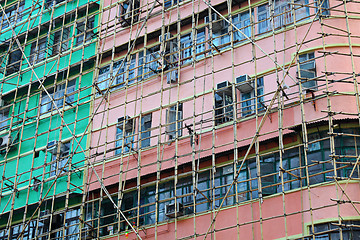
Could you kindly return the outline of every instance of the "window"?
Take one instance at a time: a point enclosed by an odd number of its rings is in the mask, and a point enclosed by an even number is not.
[[[159,184],[159,189],[158,196],[159,200],[158,213],[158,222],[166,221],[168,218],[165,211],[166,205],[174,204],[176,198],[177,203],[181,203],[184,208],[183,214],[189,214],[193,212],[193,195],[192,197],[193,189],[193,185],[192,176],[187,176],[189,177],[184,177],[177,180],[176,191],[175,193],[175,182],[176,181],[172,180],[165,182]]]
[[[117,226],[118,218],[117,210],[109,199],[105,199],[101,201],[100,220],[100,227],[101,225],[100,232],[100,236],[110,235],[114,234],[117,230]],[[117,199],[113,196],[113,200],[116,204],[117,203]]]
[[[22,58],[22,53],[20,49],[14,47],[14,44],[8,56],[8,60],[6,68],[6,72],[5,75],[9,75],[16,72],[20,71],[21,62]]]
[[[31,44],[31,48],[29,60],[30,64],[33,65],[40,62],[46,58],[47,53],[46,48],[47,50],[47,37],[45,37],[38,40],[37,40]]]
[[[317,9],[316,12],[319,15],[317,16],[322,16],[326,17],[330,15],[329,2],[328,0],[315,0],[315,5]]]
[[[261,77],[257,78],[257,90],[256,88],[257,97],[255,94],[255,88],[252,90],[248,92],[242,92],[241,95],[241,116],[244,117],[252,114],[255,113],[255,108],[256,104],[255,103],[255,99],[257,99],[257,105],[258,111],[263,111],[265,108],[263,94],[264,94],[263,83],[263,79],[264,78]],[[253,81],[255,80],[249,80],[251,81],[249,82]]]
[[[169,140],[174,139],[178,137],[182,136],[182,124],[183,112],[183,108],[182,103],[178,103],[178,104],[171,107],[166,111],[166,118],[168,126],[167,125],[167,130],[166,132],[169,138]]]
[[[286,0],[275,0],[274,3],[274,27],[275,29],[283,26],[286,25],[293,23],[293,16],[291,7],[290,3]]]
[[[257,25],[258,31],[259,34],[267,32],[269,29],[270,24],[269,19],[269,15],[268,4],[265,4],[258,7],[257,6],[258,21]]]
[[[86,221],[82,230],[83,235],[82,235],[81,239],[95,239],[99,236],[103,236],[110,235],[114,234],[118,232],[118,227],[119,215],[113,203],[118,204],[117,194],[116,196],[113,196],[111,200],[109,198],[105,198],[91,202],[87,202],[85,208],[85,219]],[[134,224],[134,220],[131,216],[130,210],[126,211],[128,210],[123,206],[129,206],[129,208],[132,208],[133,200],[125,193],[120,200],[121,208],[124,214],[131,223]],[[130,228],[128,224],[125,221],[120,214],[120,229],[123,230]]]
[[[59,30],[54,33],[54,37],[52,49],[52,55],[56,55],[63,52],[68,50],[71,44],[69,40],[70,38],[70,27],[66,27]]]
[[[233,165],[229,165],[227,166],[221,167],[216,170],[214,184],[213,188],[215,189],[214,194],[215,202],[215,206],[216,208],[220,207],[221,202],[222,202],[234,179],[234,167]],[[234,186],[232,186],[227,197],[224,201],[223,206],[227,206],[232,205],[235,203],[235,191]]]
[[[91,41],[96,35],[94,31],[95,16],[90,18],[86,19],[76,23],[77,35],[75,43],[75,46],[79,46],[81,44]]]
[[[44,113],[50,111],[56,110],[55,106],[60,109],[64,106],[72,106],[72,104],[75,100],[75,95],[71,93],[75,92],[75,84],[76,80],[70,80],[72,81],[62,83],[58,85],[54,88],[48,89],[50,96],[46,94],[45,90],[42,94],[41,100],[40,113]],[[53,103],[52,101],[53,98]]]
[[[152,118],[152,114],[148,114],[141,117],[141,145],[142,149],[144,147],[150,146],[151,140],[151,130]]]
[[[50,217],[50,211],[48,210],[42,211],[40,214],[41,217],[38,221],[38,227],[36,237],[36,239],[48,239],[50,234],[50,239],[58,240],[63,239],[67,239],[72,240],[79,239],[79,226],[80,208],[73,208],[63,212],[54,214]],[[67,230],[63,231],[63,226]],[[37,220],[34,220],[36,225]],[[51,228],[51,234],[50,231],[50,226]],[[65,237],[64,235],[65,232]]]
[[[212,36],[213,40],[212,42],[216,47],[220,47],[220,49],[222,49],[229,46],[225,45],[230,42],[229,26],[227,22],[224,20],[219,20],[221,21],[216,24],[221,23],[222,27],[218,29],[214,29],[214,23],[213,26]]]
[[[164,3],[164,7],[167,8],[171,7],[181,2],[183,0],[165,0]]]
[[[23,15],[22,13],[24,10],[25,1],[20,1],[10,7],[5,9],[5,12],[6,16],[3,15],[1,11],[0,14],[0,19],[1,29],[4,29],[10,26],[12,26],[21,21],[23,17]]]
[[[206,42],[205,28],[201,28],[203,29],[197,29],[196,32],[196,39],[193,39],[192,34],[193,33],[191,33],[181,36],[180,42],[181,54],[182,64],[185,64],[193,61],[193,46],[195,45],[195,54],[196,54],[195,58],[197,59],[201,58],[205,56],[204,54],[200,54],[205,52],[205,40]],[[196,44],[193,43],[195,43],[196,40]]]
[[[121,4],[120,9],[120,18],[121,24],[124,28],[125,27],[137,22],[139,18],[139,9],[140,5],[139,0],[127,0]]]
[[[14,226],[10,227],[10,229],[1,229],[0,232],[0,240],[17,239],[22,239],[27,240],[31,239],[36,238],[37,234],[36,233],[36,220],[31,220],[28,225],[25,229],[23,228],[24,224],[18,224]],[[23,233],[21,236],[20,234],[23,232]],[[40,229],[41,229],[40,225],[39,228]],[[24,233],[23,231],[24,229]]]
[[[332,222],[317,224],[314,225],[314,230],[313,232],[311,225],[310,228],[310,234],[314,234],[316,238],[310,237],[303,238],[306,240],[316,239],[317,240],[332,240],[336,239],[351,240],[359,240],[360,238],[360,221],[355,221],[343,220],[341,225],[339,227],[339,222],[335,222],[331,223]],[[341,233],[340,231],[341,228]],[[341,234],[342,236],[339,235]]]
[[[252,36],[251,35],[250,19],[250,15],[248,11],[240,14],[238,14],[232,17],[232,23],[248,37]],[[244,35],[235,29],[233,35],[234,41],[240,41],[244,39],[245,39]]]
[[[182,51],[181,50],[181,55],[182,63],[185,64],[192,61],[192,57],[191,59],[192,53],[192,47],[193,43],[191,35],[191,33],[181,36],[180,42]]]
[[[9,118],[9,108],[5,108],[5,109],[0,110],[0,130],[4,129],[7,126]]]
[[[100,90],[104,90],[108,88],[111,81],[112,81],[112,85],[116,89],[129,85],[135,82],[136,80],[141,78],[142,72],[142,68],[136,66],[136,54],[132,54],[126,62],[125,58],[114,62],[110,65],[103,67],[99,70],[99,76],[97,82],[98,82],[98,86]],[[142,63],[142,52],[140,52],[138,57],[141,57],[141,62],[139,58],[139,64]],[[111,79],[111,76],[114,76],[114,79]],[[135,73],[137,69],[137,74]]]
[[[233,120],[234,118],[233,113],[234,115],[233,106],[232,88],[233,87],[229,86],[224,88],[218,89],[215,93],[215,121],[216,125],[217,125]]]
[[[198,59],[204,57],[205,57],[205,53],[204,55],[206,49],[205,48],[206,37],[205,33],[205,29],[206,28],[196,29],[197,35],[195,49],[196,55],[196,59]]]
[[[122,117],[118,119],[118,123],[116,129],[116,142],[115,146],[116,148],[115,154],[127,153],[128,152],[133,150],[133,142],[135,130],[135,120],[133,119],[129,119],[129,117]]]
[[[317,86],[316,76],[316,72],[315,57],[314,52],[310,53],[308,53],[300,55],[299,56],[299,65],[300,69],[299,73],[299,77],[302,84],[303,89],[305,89],[316,90]]]
[[[145,78],[150,77],[157,74],[162,71],[161,60],[160,49],[160,45],[158,45],[151,48],[147,49],[145,59],[145,63],[144,72]]]
[[[57,153],[53,153],[51,158],[52,164],[51,162],[50,173],[50,177],[53,176],[55,176],[62,173],[65,173],[67,168],[67,167],[64,166],[67,164],[69,157],[71,145],[69,141],[68,143],[59,143],[60,145],[60,151]],[[62,168],[62,172],[61,170]]]
[[[302,6],[307,4],[307,0],[300,0],[294,1],[295,3],[294,8],[294,12],[293,11],[291,2],[287,0],[277,0],[276,2],[275,0],[274,13],[274,29],[279,28],[286,25],[292,24],[294,20],[293,15],[293,13],[295,13],[295,20],[298,21],[304,20],[308,15],[309,17],[309,11],[308,7],[304,7]]]
[[[294,5],[295,13],[295,18],[297,22],[307,19],[310,13],[309,12],[309,7],[306,7],[307,3],[308,5],[308,0],[297,0],[293,2],[298,5]]]
[[[64,0],[45,0],[45,7],[48,8],[49,8],[57,4],[66,1]]]

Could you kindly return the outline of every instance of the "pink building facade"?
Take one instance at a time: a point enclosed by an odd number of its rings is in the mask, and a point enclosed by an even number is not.
[[[360,220],[357,204],[360,200],[358,179],[359,103],[357,75],[360,69],[357,59],[360,55],[360,37],[359,20],[356,16],[360,9],[357,3],[333,1],[275,1],[239,2],[211,1],[211,7],[202,1],[149,2],[135,1],[119,2],[104,0],[99,47],[101,66],[96,73],[96,89],[90,147],[91,161],[97,172],[89,168],[86,184],[89,193],[86,205],[86,220],[90,235],[112,239],[334,239],[341,234],[344,239],[356,239],[359,234],[356,225]],[[108,189],[111,201],[102,188]]]

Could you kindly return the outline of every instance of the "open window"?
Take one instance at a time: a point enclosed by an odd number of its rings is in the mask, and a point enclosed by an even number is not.
[[[42,93],[40,111],[41,114],[50,111],[56,110],[56,107],[60,109],[64,106],[71,106],[75,99],[75,94],[71,94],[75,91],[75,84],[76,80],[72,80],[68,82],[67,81],[58,85],[53,88],[48,89],[49,96],[45,91]]]
[[[169,138],[169,140],[174,139],[178,137],[182,136],[182,126],[183,112],[183,108],[182,103],[178,103],[178,104],[171,107],[166,111],[167,126],[167,130],[166,132]]]
[[[241,31],[248,37],[252,36],[251,35],[250,16],[249,11],[247,11],[236,15],[232,17],[232,23]],[[234,34],[233,32],[233,37],[234,41],[240,41],[246,38],[245,37],[242,33],[233,28]]]
[[[71,44],[70,39],[71,38],[70,33],[70,27],[65,27],[55,32],[54,35],[52,49],[52,55],[56,55],[60,53],[64,52],[68,50]]]
[[[20,71],[20,69],[22,58],[22,53],[20,49],[19,48],[15,48],[14,45],[13,46],[8,55],[8,59],[6,67],[6,71],[5,74],[6,76]],[[16,42],[15,44],[17,45]]]
[[[120,9],[120,22],[123,27],[125,27],[137,22],[138,22],[140,13],[139,9],[140,5],[140,4],[139,0],[126,0],[121,4]]]
[[[206,16],[204,20],[207,25],[209,32],[209,36],[211,36],[212,40],[213,41],[210,41],[211,48],[214,48],[214,50],[219,52],[219,50],[227,46],[226,44],[230,42],[229,25],[227,21],[226,21],[215,13],[213,13],[209,16]]]
[[[133,142],[135,130],[135,119],[130,119],[130,117],[126,116],[127,117],[122,117],[118,119],[118,121],[116,129],[116,141],[115,145],[116,149],[115,154],[119,154],[128,152],[133,150],[134,145]]]
[[[38,40],[37,40],[31,44],[31,48],[29,60],[30,64],[33,65],[42,61],[46,58],[47,54],[47,37],[45,37]]]
[[[156,75],[161,72],[163,68],[162,63],[162,61],[160,51],[160,45],[157,45],[153,47],[146,50],[146,54],[144,58],[145,59],[145,63],[144,72],[145,77],[150,77],[154,75]]]
[[[9,108],[7,107],[0,106],[0,130],[4,129],[7,126],[9,118]]]
[[[314,52],[310,52],[312,53],[308,53],[300,55],[299,56],[299,68],[298,77],[299,77],[302,84],[302,86],[303,90],[312,91],[317,89],[316,72],[315,57]]]
[[[75,46],[78,46],[85,43],[90,41],[94,38],[96,37],[95,28],[94,30],[95,21],[95,17],[90,17],[92,18],[87,18],[76,23],[76,36]]]
[[[67,164],[69,158],[71,143],[69,142],[66,143],[56,142],[56,151],[50,151],[52,155],[51,158],[50,172],[50,176],[55,176],[66,172],[67,170],[66,164]]]
[[[256,105],[257,105],[257,107],[258,111],[262,111],[266,108],[264,101],[264,90],[263,77],[256,78],[257,84],[255,87],[255,79],[251,79],[248,75],[241,75],[236,79],[237,85],[236,87],[239,89],[241,98],[241,116],[244,117],[252,114],[255,113]],[[257,104],[256,103],[257,100]]]
[[[229,81],[225,81],[217,84],[217,89],[215,93],[215,124],[217,125],[230,121],[234,119],[233,100],[231,83],[227,82]]]

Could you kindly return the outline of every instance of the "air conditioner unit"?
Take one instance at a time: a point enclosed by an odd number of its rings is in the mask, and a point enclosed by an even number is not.
[[[167,41],[174,36],[169,32],[167,32],[164,34],[164,38],[166,42]],[[163,37],[161,34],[159,37],[159,41],[161,44]]]
[[[133,120],[129,118],[131,117],[127,116],[124,116],[126,117],[122,117],[118,118],[118,127],[123,127],[123,124],[125,124],[125,130],[130,130],[130,132],[133,128]]]
[[[254,88],[254,80],[250,80],[252,79],[247,75],[242,75],[236,78],[236,88],[242,93],[247,93],[253,90]]]
[[[167,80],[167,84],[169,84],[177,82],[178,78],[178,70],[173,70],[171,71],[166,74]]]
[[[224,82],[221,82],[217,84],[217,88],[216,92],[218,93],[225,92],[231,92],[231,83],[227,81],[222,81]]]
[[[184,215],[184,209],[182,204],[178,202],[177,205],[174,203],[172,203],[165,205],[165,215],[170,218],[173,218],[177,216],[181,216]]]
[[[59,145],[60,145],[60,153],[65,151],[65,145],[62,143],[58,144],[58,142],[57,140],[53,140],[53,141],[48,142],[47,147],[47,151],[51,153],[52,154],[56,154],[58,149],[58,145]]]
[[[216,13],[212,13],[211,15],[212,25],[212,31],[214,32],[218,32],[227,27],[227,26],[226,22],[219,17],[218,16]],[[207,16],[204,18],[205,24],[209,24],[206,26],[210,27],[210,18],[211,17]]]
[[[9,135],[4,136],[0,137],[0,148],[5,148],[9,147],[12,142],[12,137]]]

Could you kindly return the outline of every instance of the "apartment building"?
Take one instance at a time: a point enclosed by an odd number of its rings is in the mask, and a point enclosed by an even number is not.
[[[315,239],[360,239],[359,192],[359,119],[358,60],[360,56],[359,3],[352,1],[321,0],[276,1],[177,1],[114,0],[94,1],[45,1],[36,3],[15,1],[2,3],[2,93],[1,98],[2,110],[1,198],[0,239]]]

